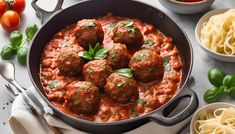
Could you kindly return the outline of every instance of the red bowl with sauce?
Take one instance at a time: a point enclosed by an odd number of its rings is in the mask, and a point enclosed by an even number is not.
[[[187,37],[181,28],[170,18],[165,14],[159,10],[143,3],[129,0],[122,0],[116,1],[104,0],[94,1],[90,0],[80,2],[72,6],[62,10],[61,7],[63,0],[59,0],[55,10],[59,11],[47,12],[39,8],[35,3],[36,1],[31,2],[38,14],[44,22],[48,15],[53,15],[45,23],[36,35],[32,42],[29,52],[27,65],[28,65],[29,74],[35,87],[42,97],[53,110],[54,114],[73,127],[83,131],[94,133],[120,133],[128,131],[140,126],[150,121],[153,121],[168,126],[178,123],[190,116],[198,107],[198,102],[196,94],[187,87],[187,82],[190,76],[193,60],[192,47]],[[101,120],[100,116],[96,114],[92,116],[81,115],[77,115],[68,110],[56,101],[51,100],[48,94],[46,83],[51,82],[51,78],[45,82],[42,82],[46,79],[41,75],[44,74],[49,75],[45,70],[51,70],[58,67],[47,68],[47,65],[51,62],[42,62],[47,60],[47,56],[52,57],[56,55],[55,51],[62,51],[61,47],[52,42],[58,42],[61,35],[64,35],[70,37],[73,30],[73,24],[80,20],[90,18],[97,18],[103,27],[105,35],[102,48],[111,43],[108,36],[110,29],[106,23],[110,23],[121,18],[119,17],[110,16],[102,17],[111,12],[116,16],[120,16],[125,19],[130,18],[134,18],[136,19],[131,19],[140,29],[143,34],[144,32],[144,39],[150,39],[155,41],[159,40],[161,32],[163,35],[163,44],[159,53],[164,61],[170,54],[170,61],[177,71],[173,71],[165,72],[162,81],[156,84],[147,84],[146,92],[143,84],[138,83],[139,95],[140,99],[144,96],[140,95],[145,93],[151,97],[144,98],[147,104],[158,102],[154,101],[154,97],[163,98],[161,103],[156,108],[150,109],[144,106],[144,113],[140,110],[136,113],[140,116],[134,117],[129,116],[132,107],[138,106],[137,102],[133,103],[134,105],[120,105],[111,100],[107,96],[101,97],[99,110],[104,116],[107,115],[102,109],[107,108],[103,105],[107,105],[110,107],[117,107],[121,110],[118,112],[123,118],[112,116],[112,119],[105,120]],[[190,103],[184,110],[175,116],[171,117],[166,116],[173,111],[180,101],[181,99],[190,97]],[[149,93],[151,88],[158,88],[160,87],[165,87],[158,96],[153,96],[153,94]],[[157,28],[156,34],[147,34],[150,29],[153,29],[153,26]],[[63,82],[73,80],[73,78],[60,78]],[[172,50],[167,54],[163,55],[163,51]],[[168,83],[168,82],[178,79],[178,82]],[[52,76],[59,77],[56,73],[52,74]],[[135,55],[131,51],[129,51],[131,56]],[[167,93],[167,89],[173,89]],[[180,64],[180,68],[176,67]],[[55,69],[55,73],[59,71]],[[167,99],[164,99],[164,95]],[[122,116],[126,114],[128,116]]]

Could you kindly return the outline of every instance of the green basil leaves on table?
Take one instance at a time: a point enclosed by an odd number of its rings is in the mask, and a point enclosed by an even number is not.
[[[23,65],[26,65],[26,60],[27,56],[28,48],[24,47],[20,47],[17,51],[17,58],[19,63]]]
[[[107,56],[108,52],[108,49],[104,48],[101,47],[99,43],[97,43],[93,49],[90,44],[89,46],[89,50],[87,51],[83,51],[78,53],[79,58],[80,57],[83,57],[84,59],[89,60],[95,59],[98,60],[103,59]]]
[[[209,70],[208,74],[208,78],[211,84],[217,87],[221,86],[223,79],[225,75],[223,71],[217,68],[213,68]]]
[[[208,71],[208,79],[210,82],[214,87],[211,88],[206,91],[204,95],[204,101],[208,103],[210,103],[215,102],[220,100],[223,95],[227,95],[234,99],[235,99],[235,75],[233,74],[228,74],[226,75],[221,69],[217,68],[213,68]]]
[[[213,87],[209,89],[205,92],[204,96],[204,100],[208,103],[216,102],[220,100],[222,96],[223,90],[219,87]]]
[[[1,53],[1,57],[6,60],[10,60],[10,59],[14,58],[15,54],[15,50],[13,46],[11,45],[6,45],[2,48]]]
[[[33,25],[26,28],[25,33],[26,37],[24,39],[22,34],[19,30],[18,32],[17,30],[10,33],[10,41],[9,45],[5,45],[2,49],[1,51],[1,55],[2,59],[9,60],[9,59],[13,59],[15,56],[16,54],[19,63],[23,65],[26,65],[26,59],[28,50],[29,49],[23,46],[28,42],[31,41],[36,32],[37,32],[38,28],[36,24]]]

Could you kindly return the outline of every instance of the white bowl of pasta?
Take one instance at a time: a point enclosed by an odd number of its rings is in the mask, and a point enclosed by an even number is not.
[[[201,48],[206,51],[207,54],[212,57],[222,61],[231,62],[235,62],[235,9],[216,9],[218,10],[213,10],[205,14],[198,22],[195,29],[195,33],[196,39],[200,45]]]
[[[219,103],[214,103],[206,105],[197,110],[194,114],[191,121],[190,126],[190,134],[235,134],[235,105],[229,104],[230,103],[217,102]]]

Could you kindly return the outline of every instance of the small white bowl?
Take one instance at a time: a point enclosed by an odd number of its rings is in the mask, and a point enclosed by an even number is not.
[[[215,102],[217,103],[212,103],[204,106],[198,109],[194,114],[191,120],[190,125],[190,134],[195,134],[194,129],[194,124],[197,119],[198,121],[198,116],[206,111],[214,111],[215,109],[222,108],[227,108],[231,107],[235,108],[235,105],[227,103],[221,102]]]
[[[159,0],[160,3],[165,7],[174,12],[182,14],[193,14],[201,12],[209,8],[214,1],[215,0],[205,0],[197,2],[182,2],[174,0]]]
[[[218,10],[213,10],[207,13],[203,16],[201,18],[198,22],[195,29],[195,35],[196,39],[198,42],[200,46],[207,54],[213,58],[223,61],[228,62],[235,62],[235,56],[228,55],[217,53],[213,51],[212,51],[208,48],[203,45],[200,40],[200,33],[202,32],[200,32],[202,28],[204,22],[207,22],[210,18],[210,17],[214,15],[223,13],[229,10],[230,9],[216,9]]]

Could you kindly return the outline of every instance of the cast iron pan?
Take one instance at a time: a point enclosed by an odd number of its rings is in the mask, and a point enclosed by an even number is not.
[[[50,107],[54,110],[54,114],[61,119],[75,128],[84,131],[94,133],[120,133],[128,131],[138,127],[150,121],[151,120],[160,124],[168,126],[173,125],[182,121],[191,115],[198,108],[198,100],[196,94],[188,88],[186,83],[190,75],[192,67],[193,59],[192,47],[184,32],[174,21],[161,11],[155,8],[137,1],[125,0],[92,0],[82,1],[72,6],[65,9],[60,9],[64,0],[59,0],[54,11],[50,12],[45,11],[38,7],[36,3],[37,0],[33,0],[32,5],[36,11],[38,16],[43,22],[47,17],[51,15],[38,32],[32,42],[28,57],[28,68],[30,76],[35,88]],[[126,120],[108,123],[97,123],[76,118],[66,114],[60,111],[49,102],[41,85],[39,76],[40,62],[41,55],[46,44],[50,41],[54,34],[66,26],[76,23],[79,20],[86,18],[92,18],[105,15],[109,12],[111,12],[115,15],[133,18],[138,18],[147,23],[153,24],[154,26],[158,28],[165,34],[172,37],[175,45],[178,49],[182,62],[182,80],[178,91],[172,99],[161,107],[146,115]],[[174,110],[177,106],[181,99],[186,97],[190,97],[190,101],[187,107],[183,111],[172,117],[167,117],[168,114]]]

